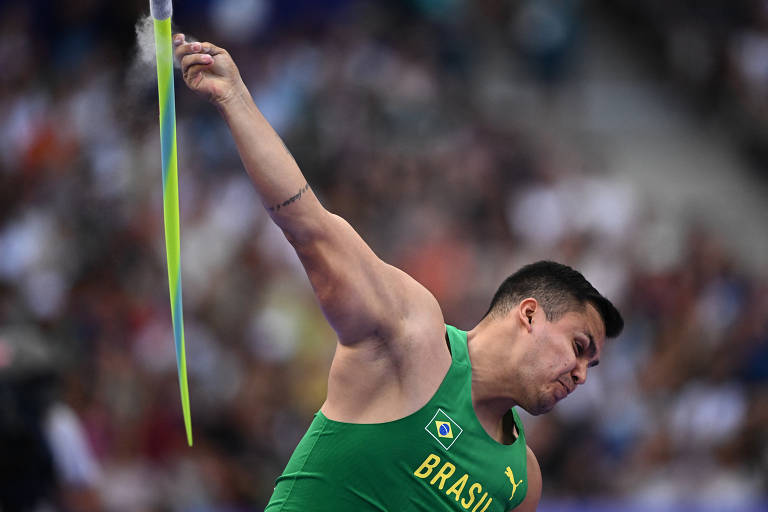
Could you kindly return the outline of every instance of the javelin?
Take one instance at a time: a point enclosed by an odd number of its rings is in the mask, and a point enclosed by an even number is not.
[[[173,71],[173,54],[171,38],[171,19],[172,9],[171,0],[150,0],[150,11],[153,18],[157,67],[160,120],[162,172],[164,224],[171,311],[182,407],[187,439],[189,446],[193,445],[188,389],[183,320],[180,256],[180,239],[175,106]]]

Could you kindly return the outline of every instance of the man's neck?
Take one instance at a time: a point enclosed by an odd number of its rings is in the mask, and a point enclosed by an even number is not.
[[[472,370],[472,401],[476,416],[488,435],[500,442],[504,440],[503,418],[516,403],[505,386],[506,379],[500,373],[496,351],[491,344],[494,342],[494,326],[484,320],[474,329],[468,333],[468,349]]]

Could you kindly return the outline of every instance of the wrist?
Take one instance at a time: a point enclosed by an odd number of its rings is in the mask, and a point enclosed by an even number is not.
[[[217,109],[224,114],[233,108],[241,107],[244,102],[246,102],[251,99],[250,93],[244,83],[240,80],[238,84],[231,88],[229,92],[212,98],[212,102]]]

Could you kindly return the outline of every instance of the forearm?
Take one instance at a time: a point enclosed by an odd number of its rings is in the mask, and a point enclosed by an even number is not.
[[[295,248],[329,321],[336,330],[342,343],[351,344],[367,339],[383,340],[398,337],[403,325],[417,325],[411,319],[429,317],[437,320],[429,324],[443,327],[442,315],[435,299],[425,288],[401,271],[382,262],[347,222],[324,209],[312,192],[293,157],[253,102],[236,66],[227,51],[210,43],[186,42],[183,34],[177,34],[174,40],[176,57],[181,65],[183,78],[188,87],[214,104],[228,124],[245,167],[265,208]]]
[[[280,138],[255,105],[244,83],[232,96],[215,104],[230,128],[242,161],[263,204],[276,224],[284,231],[289,238],[296,239],[302,237],[321,216],[327,213],[317,200],[293,157]]]

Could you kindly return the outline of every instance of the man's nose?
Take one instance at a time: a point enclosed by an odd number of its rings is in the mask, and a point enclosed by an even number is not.
[[[577,361],[577,364],[571,374],[574,384],[578,385],[586,383],[587,375],[587,363],[584,361]]]

